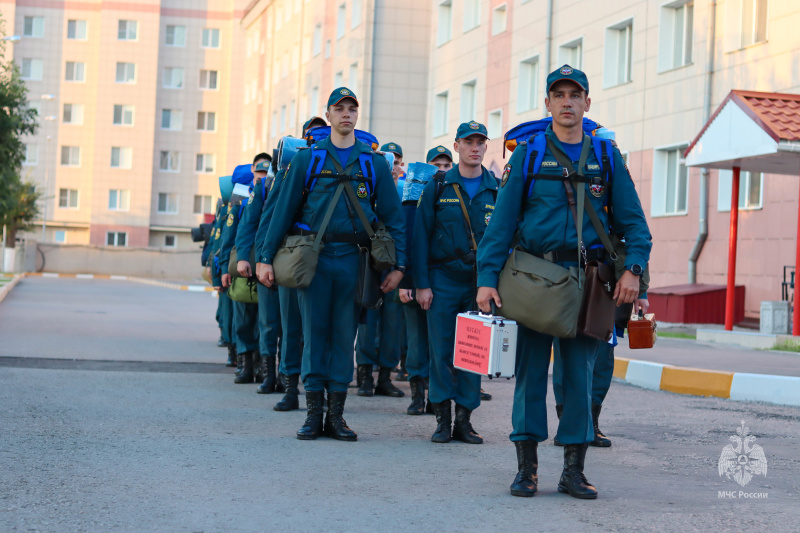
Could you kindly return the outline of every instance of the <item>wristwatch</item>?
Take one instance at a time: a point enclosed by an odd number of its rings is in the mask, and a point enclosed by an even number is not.
[[[407,269],[407,267],[405,266],[396,266],[392,268],[392,270],[401,272],[401,273],[405,274]]]
[[[628,270],[632,273],[637,276],[641,276],[644,270],[642,266],[638,264],[633,264],[625,268]]]

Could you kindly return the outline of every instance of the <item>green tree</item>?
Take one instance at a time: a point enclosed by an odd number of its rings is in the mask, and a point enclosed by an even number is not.
[[[39,214],[37,199],[41,196],[32,183],[22,178],[21,173],[22,164],[25,158],[25,147],[21,137],[36,133],[38,125],[36,110],[29,108],[27,87],[21,77],[20,69],[14,61],[6,58],[6,41],[0,40],[0,222],[7,226],[7,246],[13,248],[16,232],[27,229]],[[4,21],[0,16],[0,36],[5,36]]]

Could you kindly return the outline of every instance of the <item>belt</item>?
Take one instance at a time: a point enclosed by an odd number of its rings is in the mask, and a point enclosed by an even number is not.
[[[543,253],[541,254],[532,254],[551,262],[579,262],[577,249],[562,249]],[[605,250],[601,248],[586,250],[586,261],[599,260],[603,260],[606,255]]]
[[[326,233],[323,237],[321,241],[331,243],[344,243],[357,245],[365,247],[370,247],[371,242],[367,233],[365,232],[361,232],[357,233]],[[316,236],[316,232],[295,228],[291,230],[291,234],[295,235]]]

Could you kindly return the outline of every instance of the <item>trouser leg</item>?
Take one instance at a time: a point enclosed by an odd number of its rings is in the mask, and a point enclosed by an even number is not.
[[[591,399],[592,377],[598,341],[581,335],[572,339],[560,339],[561,355],[563,363],[563,380],[564,408],[557,433],[558,440],[565,445],[586,443],[594,440],[594,432],[591,414]]]
[[[563,405],[563,386],[562,382],[563,378],[563,362],[561,357],[561,353],[559,339],[556,337],[553,341],[552,353],[553,351],[553,371],[552,375],[553,389],[556,405]]]
[[[594,367],[592,379],[592,404],[597,405],[602,405],[610,387],[613,376],[614,364],[614,347],[606,342],[599,342]]]
[[[269,288],[258,282],[257,290],[258,292],[258,317],[259,339],[259,352],[262,357],[271,356],[277,356],[281,336],[280,305],[279,296],[277,290]]]
[[[258,346],[257,331],[257,323],[258,305],[239,302],[233,302],[234,320],[237,342],[236,340],[237,352],[240,354],[257,350]]]
[[[330,312],[331,319],[330,326],[331,331],[329,365],[329,375],[326,387],[329,392],[346,392],[353,377],[353,349],[357,331],[360,308],[355,302],[355,298],[357,287],[357,276],[353,275],[357,271],[359,262],[358,254],[351,254],[344,256],[336,257],[333,266],[333,272],[334,290]]]
[[[281,354],[279,370],[281,374],[288,375],[300,374],[303,351],[303,336],[302,318],[298,301],[298,292],[296,288],[278,287],[281,322]]]
[[[408,351],[406,361],[406,368],[409,374],[409,380],[414,377],[420,377],[426,379],[429,377],[429,359],[428,336],[428,329],[426,312],[417,305],[413,304],[407,304],[403,308],[408,336]]]
[[[366,315],[364,323],[358,324],[357,328],[356,353],[356,363],[359,365],[379,365],[376,340],[380,310],[372,309],[367,309],[365,313]]]
[[[220,292],[219,295],[220,321],[221,334],[224,341],[230,344],[231,343],[235,342],[234,338],[232,320],[233,319],[232,300],[228,297],[227,292]]]
[[[400,363],[401,348],[401,344],[404,334],[403,305],[395,300],[396,290],[384,295],[384,302],[380,310],[381,314],[379,359],[378,363],[381,368],[389,368],[393,369]]]
[[[516,442],[527,440],[533,440],[541,442],[547,439],[547,413],[546,408],[547,380],[551,349],[553,338],[519,325],[518,334],[517,356],[515,373],[516,379],[512,412],[512,432],[509,439]]]

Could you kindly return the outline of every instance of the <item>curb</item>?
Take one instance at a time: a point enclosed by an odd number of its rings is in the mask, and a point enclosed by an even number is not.
[[[0,302],[2,302],[5,298],[11,291],[25,276],[25,274],[17,274],[19,275],[14,275],[12,280],[1,288],[0,289]]]
[[[679,394],[723,398],[739,401],[754,401],[793,406],[800,406],[800,377],[730,372],[683,367],[616,357],[613,375],[627,383],[651,390],[662,390]]]
[[[45,272],[41,273],[27,273],[25,276],[51,278],[65,278],[88,279],[104,279],[129,281],[176,290],[180,290],[194,292],[215,292],[213,287],[201,285],[184,285],[159,281],[145,278],[141,278],[129,276],[90,274],[70,274],[50,273]]]

